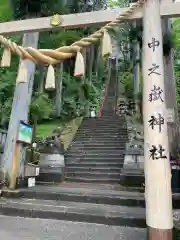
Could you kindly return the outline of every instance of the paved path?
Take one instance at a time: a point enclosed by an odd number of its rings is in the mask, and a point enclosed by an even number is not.
[[[127,240],[131,239],[136,240],[142,240],[146,239],[146,235],[145,230],[141,229],[135,229],[123,227],[110,226],[94,224],[84,223],[77,223],[62,221],[51,220],[39,219],[32,219],[16,217],[9,217],[0,215],[0,235],[2,240],[7,240],[5,239],[12,240],[111,240]]]

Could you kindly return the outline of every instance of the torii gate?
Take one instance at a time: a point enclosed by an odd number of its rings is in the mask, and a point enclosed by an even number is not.
[[[121,8],[117,9],[114,9],[97,11],[84,13],[75,14],[61,15],[62,23],[55,27],[50,24],[51,17],[47,17],[32,19],[8,22],[4,23],[0,23],[0,35],[10,35],[20,33],[20,34],[30,32],[41,32],[48,31],[60,28],[68,29],[72,29],[84,27],[91,26],[95,25],[96,27],[99,23],[100,26],[110,22],[115,21],[118,16],[122,14],[128,10],[128,8]],[[160,7],[160,12],[162,17],[169,17],[171,18],[180,17],[180,3],[170,3],[166,1],[162,0]],[[129,20],[138,19],[142,18],[142,9],[138,8],[135,12],[125,18],[125,19]]]
[[[16,33],[22,33],[46,31],[53,29],[64,28],[74,28],[87,26],[96,24],[103,24],[111,22],[95,34],[91,36],[90,41],[92,43],[98,38],[105,36],[109,39],[107,36],[108,29],[113,27],[123,20],[129,20],[143,18],[144,30],[143,77],[144,75],[144,114],[145,168],[146,191],[145,192],[148,233],[149,239],[162,239],[171,240],[173,224],[172,215],[171,182],[171,176],[169,158],[167,127],[165,109],[163,64],[162,39],[161,17],[180,17],[180,4],[176,3],[167,3],[157,0],[146,0],[144,3],[144,14],[141,8],[142,0],[140,0],[130,8],[94,12],[61,16],[62,21],[59,26],[53,27],[50,23],[50,18],[42,18],[4,23],[0,23],[0,34],[6,35]],[[41,50],[36,51],[35,49],[29,48],[24,49],[9,42],[1,36],[0,40],[6,48],[10,49],[19,55],[36,62],[36,60],[51,64],[63,60],[66,52],[70,56],[73,54],[66,49],[66,51],[61,48],[61,57],[57,51]],[[74,46],[74,50],[73,55],[76,55],[82,60],[79,48]],[[88,38],[83,38],[84,43],[81,42],[80,48],[87,46]],[[20,85],[27,84],[26,79],[18,82],[16,88]],[[10,159],[9,165],[10,167],[10,174],[13,163],[13,159]],[[23,100],[29,105],[29,99]],[[59,60],[53,61],[54,58]],[[156,124],[152,123],[156,120]],[[26,75],[27,77],[32,78]]]

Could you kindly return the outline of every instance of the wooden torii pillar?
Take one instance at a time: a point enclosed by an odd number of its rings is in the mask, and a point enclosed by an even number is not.
[[[162,34],[160,14],[166,17],[180,17],[180,4],[159,2],[161,0],[146,0],[144,7],[144,64],[144,104],[145,104],[144,111],[145,153],[145,164],[146,190],[145,194],[146,200],[147,222],[149,233],[149,239],[161,239],[172,240],[172,215],[171,182],[171,177],[169,161],[169,155],[166,118],[166,111],[164,91],[163,61],[162,46]],[[127,8],[123,9],[119,9],[77,14],[66,15],[62,16],[62,23],[59,27],[61,28],[76,28],[100,24],[104,24],[115,20],[117,16],[127,10]],[[39,18],[5,23],[0,23],[0,34],[2,35],[33,32],[48,31],[53,29],[50,22],[50,18]],[[143,17],[142,9],[140,9],[126,19],[128,20],[139,19]],[[12,157],[9,157],[5,163],[5,168],[12,165]],[[21,100],[29,103],[30,99],[28,95],[24,97],[26,98]],[[158,124],[152,125],[152,121],[157,120],[158,117]],[[58,26],[54,29],[58,30]],[[16,110],[18,113],[18,105]],[[25,114],[27,117],[28,111]]]
[[[144,50],[143,57],[143,68],[144,86],[143,95],[144,109],[143,107],[144,115],[144,147],[145,169],[145,188],[146,210],[146,221],[148,229],[148,239],[153,240],[172,240],[173,217],[172,216],[172,203],[171,180],[171,173],[169,157],[168,135],[167,126],[167,118],[165,96],[164,71],[163,62],[163,46],[162,31],[160,13],[160,0],[146,0],[144,6],[144,11],[143,24],[144,28],[143,49]]]

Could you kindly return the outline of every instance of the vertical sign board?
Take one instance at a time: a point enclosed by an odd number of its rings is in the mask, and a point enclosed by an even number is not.
[[[32,142],[33,131],[33,127],[30,125],[22,121],[20,121],[18,134],[17,138],[17,142],[23,143],[26,144],[31,144]]]
[[[28,145],[32,144],[33,134],[33,127],[30,125],[22,121],[20,121],[18,134],[17,137],[17,144],[21,143],[24,144]],[[28,177],[28,187],[32,187],[35,186],[35,179],[34,177],[30,177],[29,179]]]
[[[17,134],[15,147],[15,151],[12,164],[12,170],[10,182],[10,188],[13,189],[16,187],[16,183],[19,169],[20,152],[21,148],[21,144],[28,144],[28,145],[32,143],[33,127],[30,125],[22,121],[20,121],[19,124],[19,126]]]

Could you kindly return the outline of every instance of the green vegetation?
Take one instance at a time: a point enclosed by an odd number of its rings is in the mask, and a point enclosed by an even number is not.
[[[176,87],[176,94],[177,92],[176,96],[178,108],[178,112],[179,112],[180,106],[180,27],[179,29],[180,24],[180,20],[179,18],[177,19],[173,22],[173,27],[174,31],[173,33],[173,37],[175,44],[174,54],[175,58],[175,71]]]
[[[64,122],[68,122],[72,119],[82,116],[88,116],[91,108],[95,108],[97,112],[99,110],[106,82],[107,71],[106,62],[102,60],[98,65],[98,44],[87,51],[86,66],[86,75],[83,81],[77,78],[73,77],[74,63],[74,59],[64,61],[63,66],[62,95],[61,99],[56,99],[58,98],[56,90],[51,92],[45,90],[44,88],[47,66],[37,66],[34,84],[33,95],[30,109],[29,118],[30,122],[37,122],[37,136],[42,137],[51,134],[55,128],[64,126]],[[61,1],[57,0],[39,0],[41,1],[32,0],[30,5],[27,0],[13,0],[9,1],[3,0],[0,7],[0,18],[2,22],[12,19],[22,19],[37,16],[49,16],[55,13],[65,14],[69,13],[91,11],[106,8],[106,1],[104,0],[95,1],[75,0],[65,0]],[[125,95],[128,98],[132,98],[133,94],[132,75],[132,61],[130,61],[132,52],[131,46],[134,41],[138,41],[142,47],[142,26],[134,27],[129,24],[123,24],[112,31],[112,35],[117,41],[122,57],[120,61],[120,66],[119,71],[120,81],[124,83]],[[0,83],[0,128],[7,128],[10,115],[19,58],[14,55],[11,67],[7,69],[3,68],[0,69],[1,80]],[[83,28],[85,29],[67,30],[40,33],[39,48],[55,48],[66,45],[69,45],[83,37],[88,35],[93,32],[96,28]],[[179,28],[180,21],[178,18],[173,24],[174,28],[174,32],[172,36],[164,36],[164,55],[168,54],[167,50],[173,47],[175,43],[176,48],[175,55],[178,61],[180,55]],[[177,98],[178,106],[180,103],[180,85],[179,81],[180,63],[176,61],[175,70],[177,86]],[[122,0],[116,1],[108,0],[107,5],[110,7],[123,6],[127,6],[127,0]],[[91,63],[90,60],[91,51],[93,51],[95,56],[93,63],[91,78],[88,70]],[[12,36],[11,39],[17,43],[21,44],[21,36]],[[57,65],[56,76],[58,79],[62,73]],[[142,90],[138,97],[142,101]],[[58,110],[60,107],[60,114]]]
[[[103,60],[97,65],[98,44],[88,50],[88,54],[86,59],[87,73],[83,81],[77,78],[73,77],[75,58],[63,62],[63,73],[61,72],[59,66],[56,67],[56,76],[58,80],[63,74],[62,81],[62,96],[57,96],[57,90],[49,92],[44,89],[45,81],[47,70],[47,66],[37,66],[35,76],[32,100],[30,108],[29,119],[31,123],[37,122],[37,136],[40,137],[46,136],[52,133],[56,127],[63,127],[63,123],[80,116],[85,116],[89,114],[89,110],[93,107],[98,111],[106,81],[107,70],[104,64],[106,64]],[[106,7],[105,1],[101,0],[97,1],[91,1],[93,4],[88,3],[88,1],[54,0],[42,0],[38,1],[34,0],[30,1],[22,0],[14,0],[8,1],[2,0],[0,8],[0,14],[2,22],[12,19],[22,19],[40,16],[49,16],[56,13],[65,14],[76,12],[80,12],[96,10]],[[7,128],[9,120],[15,86],[15,82],[19,60],[18,56],[13,56],[12,60],[12,64],[10,68],[1,68],[0,71],[1,78],[0,85],[0,128]],[[88,35],[94,31],[94,28],[84,28],[86,29],[66,30],[40,33],[39,48],[54,49],[61,46],[69,45],[83,37]],[[92,50],[95,56],[92,68],[92,74],[91,79],[88,71],[90,63],[90,56]],[[21,45],[22,43],[22,36],[9,36],[12,40]],[[2,55],[2,48],[0,52]],[[60,114],[58,111],[60,108]]]
[[[70,121],[64,125],[64,128],[61,135],[61,139],[64,145],[64,149],[67,150],[67,149],[71,143],[81,123],[83,118],[81,117],[79,117]]]
[[[54,130],[58,129],[56,128],[58,127],[62,129],[64,125],[63,122],[62,122],[59,120],[51,120],[53,121],[48,121],[46,124],[45,122],[37,125],[37,129],[36,134],[37,138],[43,138],[47,136],[51,136]]]

